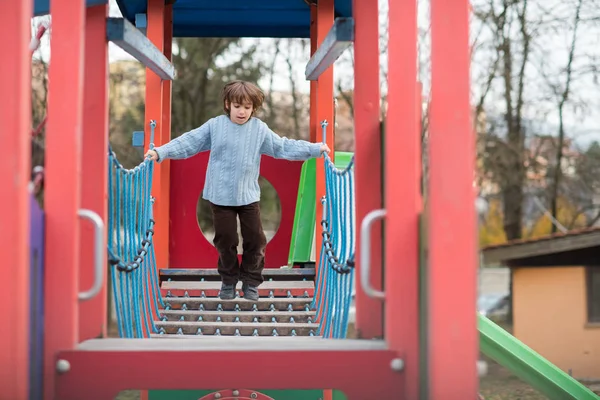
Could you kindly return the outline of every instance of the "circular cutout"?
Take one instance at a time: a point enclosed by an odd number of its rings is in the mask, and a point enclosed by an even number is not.
[[[277,232],[281,221],[281,205],[279,197],[275,189],[271,183],[260,175],[258,182],[261,190],[260,207],[262,225],[268,244]],[[214,246],[213,240],[214,236],[214,228],[209,201],[204,200],[200,194],[197,205],[196,214],[198,225],[202,233],[209,243]],[[242,247],[243,239],[241,233],[239,217],[237,219],[237,228],[239,241],[238,248],[238,255],[243,253]]]

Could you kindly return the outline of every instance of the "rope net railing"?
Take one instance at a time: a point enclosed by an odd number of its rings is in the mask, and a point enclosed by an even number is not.
[[[109,185],[108,214],[108,254],[112,291],[119,335],[126,338],[142,338],[158,332],[154,322],[159,315],[159,305],[163,305],[159,288],[155,254],[152,240],[154,232],[153,205],[154,201],[151,192],[154,163],[148,157],[133,169],[127,169],[118,161],[115,154],[109,146],[108,156],[109,161],[108,181]],[[151,125],[152,138],[155,126],[152,120]]]
[[[354,155],[345,169],[338,169],[327,153],[324,157],[325,171],[326,195],[320,200],[323,207],[323,218],[320,224],[322,237],[321,256],[317,266],[315,287],[316,291],[313,301],[312,308],[316,309],[316,319],[319,323],[319,334],[325,338],[345,338],[347,334],[354,279],[355,237],[356,227],[355,218],[354,175]],[[327,121],[323,121],[322,126],[324,143]]]

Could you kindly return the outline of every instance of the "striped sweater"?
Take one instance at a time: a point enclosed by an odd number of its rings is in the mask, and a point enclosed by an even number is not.
[[[202,195],[204,199],[214,204],[224,206],[238,206],[247,205],[260,200],[260,190],[258,182],[261,158],[263,154],[274,158],[301,161],[320,156],[321,143],[311,143],[306,141],[287,139],[276,134],[262,120],[252,117],[243,126],[232,122],[226,114],[211,119],[199,127],[183,134],[164,145],[154,149],[158,155],[158,162],[168,159],[186,159],[204,151],[210,151],[206,180]]]

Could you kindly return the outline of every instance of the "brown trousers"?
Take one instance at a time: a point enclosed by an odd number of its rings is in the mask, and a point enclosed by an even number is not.
[[[215,234],[213,242],[219,254],[218,271],[224,284],[235,284],[240,281],[256,287],[263,282],[264,257],[267,241],[261,224],[259,201],[245,206],[220,206],[211,203],[211,207]],[[237,249],[239,242],[237,230],[237,219],[239,215],[242,239],[243,253],[240,266],[238,258]]]

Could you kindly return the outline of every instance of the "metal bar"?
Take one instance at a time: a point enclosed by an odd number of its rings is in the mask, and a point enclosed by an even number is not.
[[[353,0],[353,6],[355,21],[356,37],[354,47],[354,94],[355,154],[356,165],[355,172],[356,220],[361,221],[372,210],[382,208],[382,148],[380,122],[380,85],[378,8],[372,0]],[[381,301],[370,298],[357,284],[356,293],[356,329],[361,338],[383,338],[383,305]],[[378,228],[371,233],[370,278],[370,285],[378,290],[382,290],[382,224],[377,224]],[[361,256],[361,238],[357,237],[357,261]],[[362,270],[361,262],[356,264],[357,274]]]
[[[78,300],[83,301],[91,300],[101,292],[104,283],[105,259],[104,255],[106,252],[105,242],[103,237],[104,229],[104,222],[98,214],[90,210],[83,209],[77,214],[81,217],[92,221],[94,227],[93,248],[94,250],[92,266],[93,264],[93,283],[91,289],[78,293]]]
[[[361,224],[360,235],[361,241],[360,262],[361,266],[360,271],[360,282],[363,290],[367,296],[377,299],[385,299],[385,292],[374,289],[370,283],[370,260],[371,250],[370,248],[371,244],[370,240],[371,228],[374,222],[377,220],[385,218],[386,214],[385,208],[372,211],[366,215]]]
[[[298,389],[335,388],[344,392],[348,400],[386,398],[394,398],[401,396],[403,383],[402,375],[389,367],[397,354],[386,349],[380,341],[326,340],[304,337],[265,337],[213,337],[206,336],[195,339],[160,339],[156,340],[134,339],[107,339],[95,341],[88,346],[84,343],[81,350],[64,352],[58,355],[61,364],[69,365],[69,371],[59,376],[56,397],[62,400],[81,399],[81,393],[93,393],[95,398],[114,398],[120,391],[133,387],[154,390],[193,390],[248,387],[258,387],[262,389]],[[175,374],[166,374],[156,365],[178,365],[181,369]],[[202,380],[197,379],[198,370],[203,371]],[[290,366],[289,360],[295,360]]]
[[[0,37],[11,38],[4,43],[4,53],[10,55],[10,59],[0,64],[0,74],[3,78],[2,86],[5,106],[0,107],[0,120],[2,124],[0,131],[0,141],[5,153],[0,159],[0,186],[4,192],[0,198],[0,252],[2,256],[1,273],[7,284],[0,294],[0,310],[5,319],[11,322],[11,328],[4,331],[3,338],[0,342],[0,385],[3,397],[14,399],[28,399],[29,369],[29,354],[30,276],[30,213],[29,180],[31,176],[31,115],[30,86],[31,54],[29,50],[29,43],[31,39],[30,21],[33,5],[31,0],[3,3],[0,15]]]
[[[478,383],[476,364],[478,349],[475,306],[476,302],[477,236],[475,201],[473,182],[475,141],[471,119],[469,66],[470,62],[469,33],[469,0],[431,0],[432,85],[429,136],[429,190],[428,194],[429,210],[428,223],[429,245],[429,327],[430,359],[429,378],[430,398],[476,398]]]
[[[85,5],[84,1],[53,0],[51,4],[52,26],[51,48],[52,60],[49,70],[49,91],[52,95],[49,103],[46,145],[44,206],[46,211],[45,276],[45,296],[44,388],[45,398],[54,399],[56,355],[58,351],[72,348],[78,343],[78,309],[80,229],[77,215],[81,202],[82,122],[84,71]]]
[[[418,221],[420,208],[420,172],[421,168],[419,124],[417,118],[417,26],[417,1],[389,1],[388,80],[388,98],[385,135],[385,195],[384,202],[387,212],[384,235],[391,240],[385,247],[384,270],[386,300],[384,317],[385,323],[385,337],[391,348],[403,354],[407,373],[406,399],[419,399],[419,230]]]
[[[305,69],[305,75],[307,80],[317,80],[323,72],[327,70],[354,41],[354,18],[336,18],[333,24],[325,37],[319,41],[321,44],[312,55]]]
[[[111,17],[107,19],[107,39],[115,44],[134,57],[151,70],[163,80],[170,80],[174,79],[175,71],[174,67],[170,61],[164,55],[162,49],[162,45],[159,47],[152,41],[150,31],[152,23],[150,13],[148,13],[148,38],[131,23],[124,19]]]
[[[106,17],[108,13],[108,5],[102,5],[95,7],[88,7],[86,11],[84,93],[82,149],[82,159],[81,172],[82,178],[81,207],[96,212],[103,222],[107,220],[108,167],[108,159],[106,153],[108,146],[108,87],[106,78],[108,70],[108,45],[106,39]],[[79,341],[106,335],[107,315],[106,287],[103,286],[98,296],[79,305]],[[90,245],[94,240],[94,229],[88,224],[80,224],[81,233],[80,256],[80,275],[79,288],[90,288],[95,280],[94,270],[90,267],[94,261],[94,248]],[[106,226],[102,231],[102,258],[99,262],[106,266]],[[102,268],[102,281],[107,283],[106,268]]]

